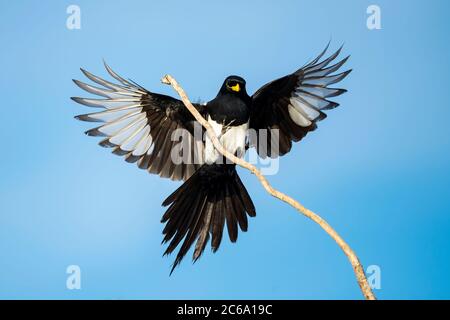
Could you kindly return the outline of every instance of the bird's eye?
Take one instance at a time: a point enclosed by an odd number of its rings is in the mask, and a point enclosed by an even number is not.
[[[241,91],[241,87],[239,82],[235,80],[231,80],[231,79],[226,82],[226,86],[228,90],[236,92],[240,92]]]

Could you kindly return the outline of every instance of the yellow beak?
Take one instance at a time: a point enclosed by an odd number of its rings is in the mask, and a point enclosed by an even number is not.
[[[240,86],[238,82],[236,85],[230,87],[231,89],[232,90],[236,92],[239,92],[240,90]]]

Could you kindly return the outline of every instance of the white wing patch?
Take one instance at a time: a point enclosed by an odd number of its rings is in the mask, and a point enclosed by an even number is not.
[[[322,119],[326,116],[322,111],[338,107],[337,103],[327,100],[327,98],[337,96],[346,91],[342,89],[328,88],[327,86],[338,82],[347,76],[350,71],[348,71],[335,75],[328,76],[339,69],[348,59],[348,57],[329,67],[325,68],[340,54],[341,48],[337,52],[321,62],[318,62],[323,54],[307,65],[295,73],[299,75],[299,80],[297,86],[292,94],[288,108],[289,114],[292,120],[298,125],[304,127],[308,127],[314,122]]]
[[[74,79],[75,84],[89,93],[100,96],[100,98],[86,98],[74,97],[73,100],[88,107],[101,108],[100,111],[77,116],[79,120],[91,122],[101,122],[101,125],[93,129],[86,131],[86,135],[107,137],[98,144],[104,147],[112,148],[113,153],[120,156],[125,156],[125,160],[130,163],[137,163],[138,167],[152,173],[175,180],[187,180],[203,163],[203,143],[201,131],[199,134],[200,140],[189,130],[191,123],[184,123],[185,119],[172,118],[167,112],[176,114],[177,102],[181,103],[181,101],[165,96],[152,93],[130,80],[126,80],[118,75],[105,63],[108,72],[118,83],[113,83],[98,77],[82,69],[85,76],[97,85],[92,85]],[[180,129],[183,133],[183,141],[188,143],[180,143],[171,139],[173,133]],[[184,160],[179,163],[172,159],[172,150],[179,145],[184,147],[176,149],[182,152],[182,156],[175,154],[173,155]]]
[[[115,84],[100,78],[84,70],[82,70],[86,77],[99,85],[103,86],[103,88],[90,85],[77,80],[73,80],[79,87],[90,93],[104,97],[105,99],[80,98],[76,97],[71,99],[86,106],[106,109],[103,111],[86,114],[75,117],[80,120],[94,122],[104,122],[101,126],[87,131],[86,134],[93,136],[103,136],[108,137],[100,143],[102,145],[116,148],[117,153],[129,153],[133,156],[141,156],[146,154],[150,155],[152,151],[152,146],[153,140],[151,134],[151,128],[148,122],[147,115],[143,108],[141,101],[142,96],[147,93],[138,86],[120,77],[105,64],[106,68],[110,75],[122,84]]]
[[[295,106],[294,108],[295,103],[294,102],[293,104],[291,99],[291,103],[288,107],[289,114],[292,120],[298,125],[303,127],[307,127],[311,125],[312,122],[309,120],[307,116],[303,115],[301,111],[299,111]]]

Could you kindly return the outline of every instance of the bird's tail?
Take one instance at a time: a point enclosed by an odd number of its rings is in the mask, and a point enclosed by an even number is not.
[[[193,256],[194,263],[201,256],[211,235],[211,245],[213,252],[217,251],[221,242],[225,221],[227,226],[229,237],[233,243],[237,240],[238,232],[237,225],[239,224],[241,230],[245,232],[248,226],[247,214],[252,217],[256,215],[255,208],[249,195],[238,175],[234,164],[215,164],[209,165],[205,164],[200,168],[181,186],[163,202],[163,206],[170,206],[163,216],[161,221],[166,224],[163,232],[164,236],[163,243],[170,242],[164,254],[171,254],[179,243],[184,240],[174,262],[171,273],[181,261],[192,245],[197,240]]]

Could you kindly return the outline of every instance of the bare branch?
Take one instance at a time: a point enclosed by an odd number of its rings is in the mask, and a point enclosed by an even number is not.
[[[172,86],[179,95],[186,107],[200,124],[207,130],[208,136],[216,149],[224,156],[236,164],[251,171],[258,179],[266,191],[271,195],[290,205],[296,209],[302,214],[317,223],[339,246],[348,258],[352,266],[358,283],[366,300],[374,300],[376,299],[368,283],[363,267],[355,253],[350,247],[328,223],[318,215],[305,207],[295,200],[287,195],[273,188],[265,177],[255,166],[230,153],[222,146],[213,129],[210,125],[200,114],[192,104],[184,91],[175,79],[171,75],[166,75],[160,80],[164,83]]]

